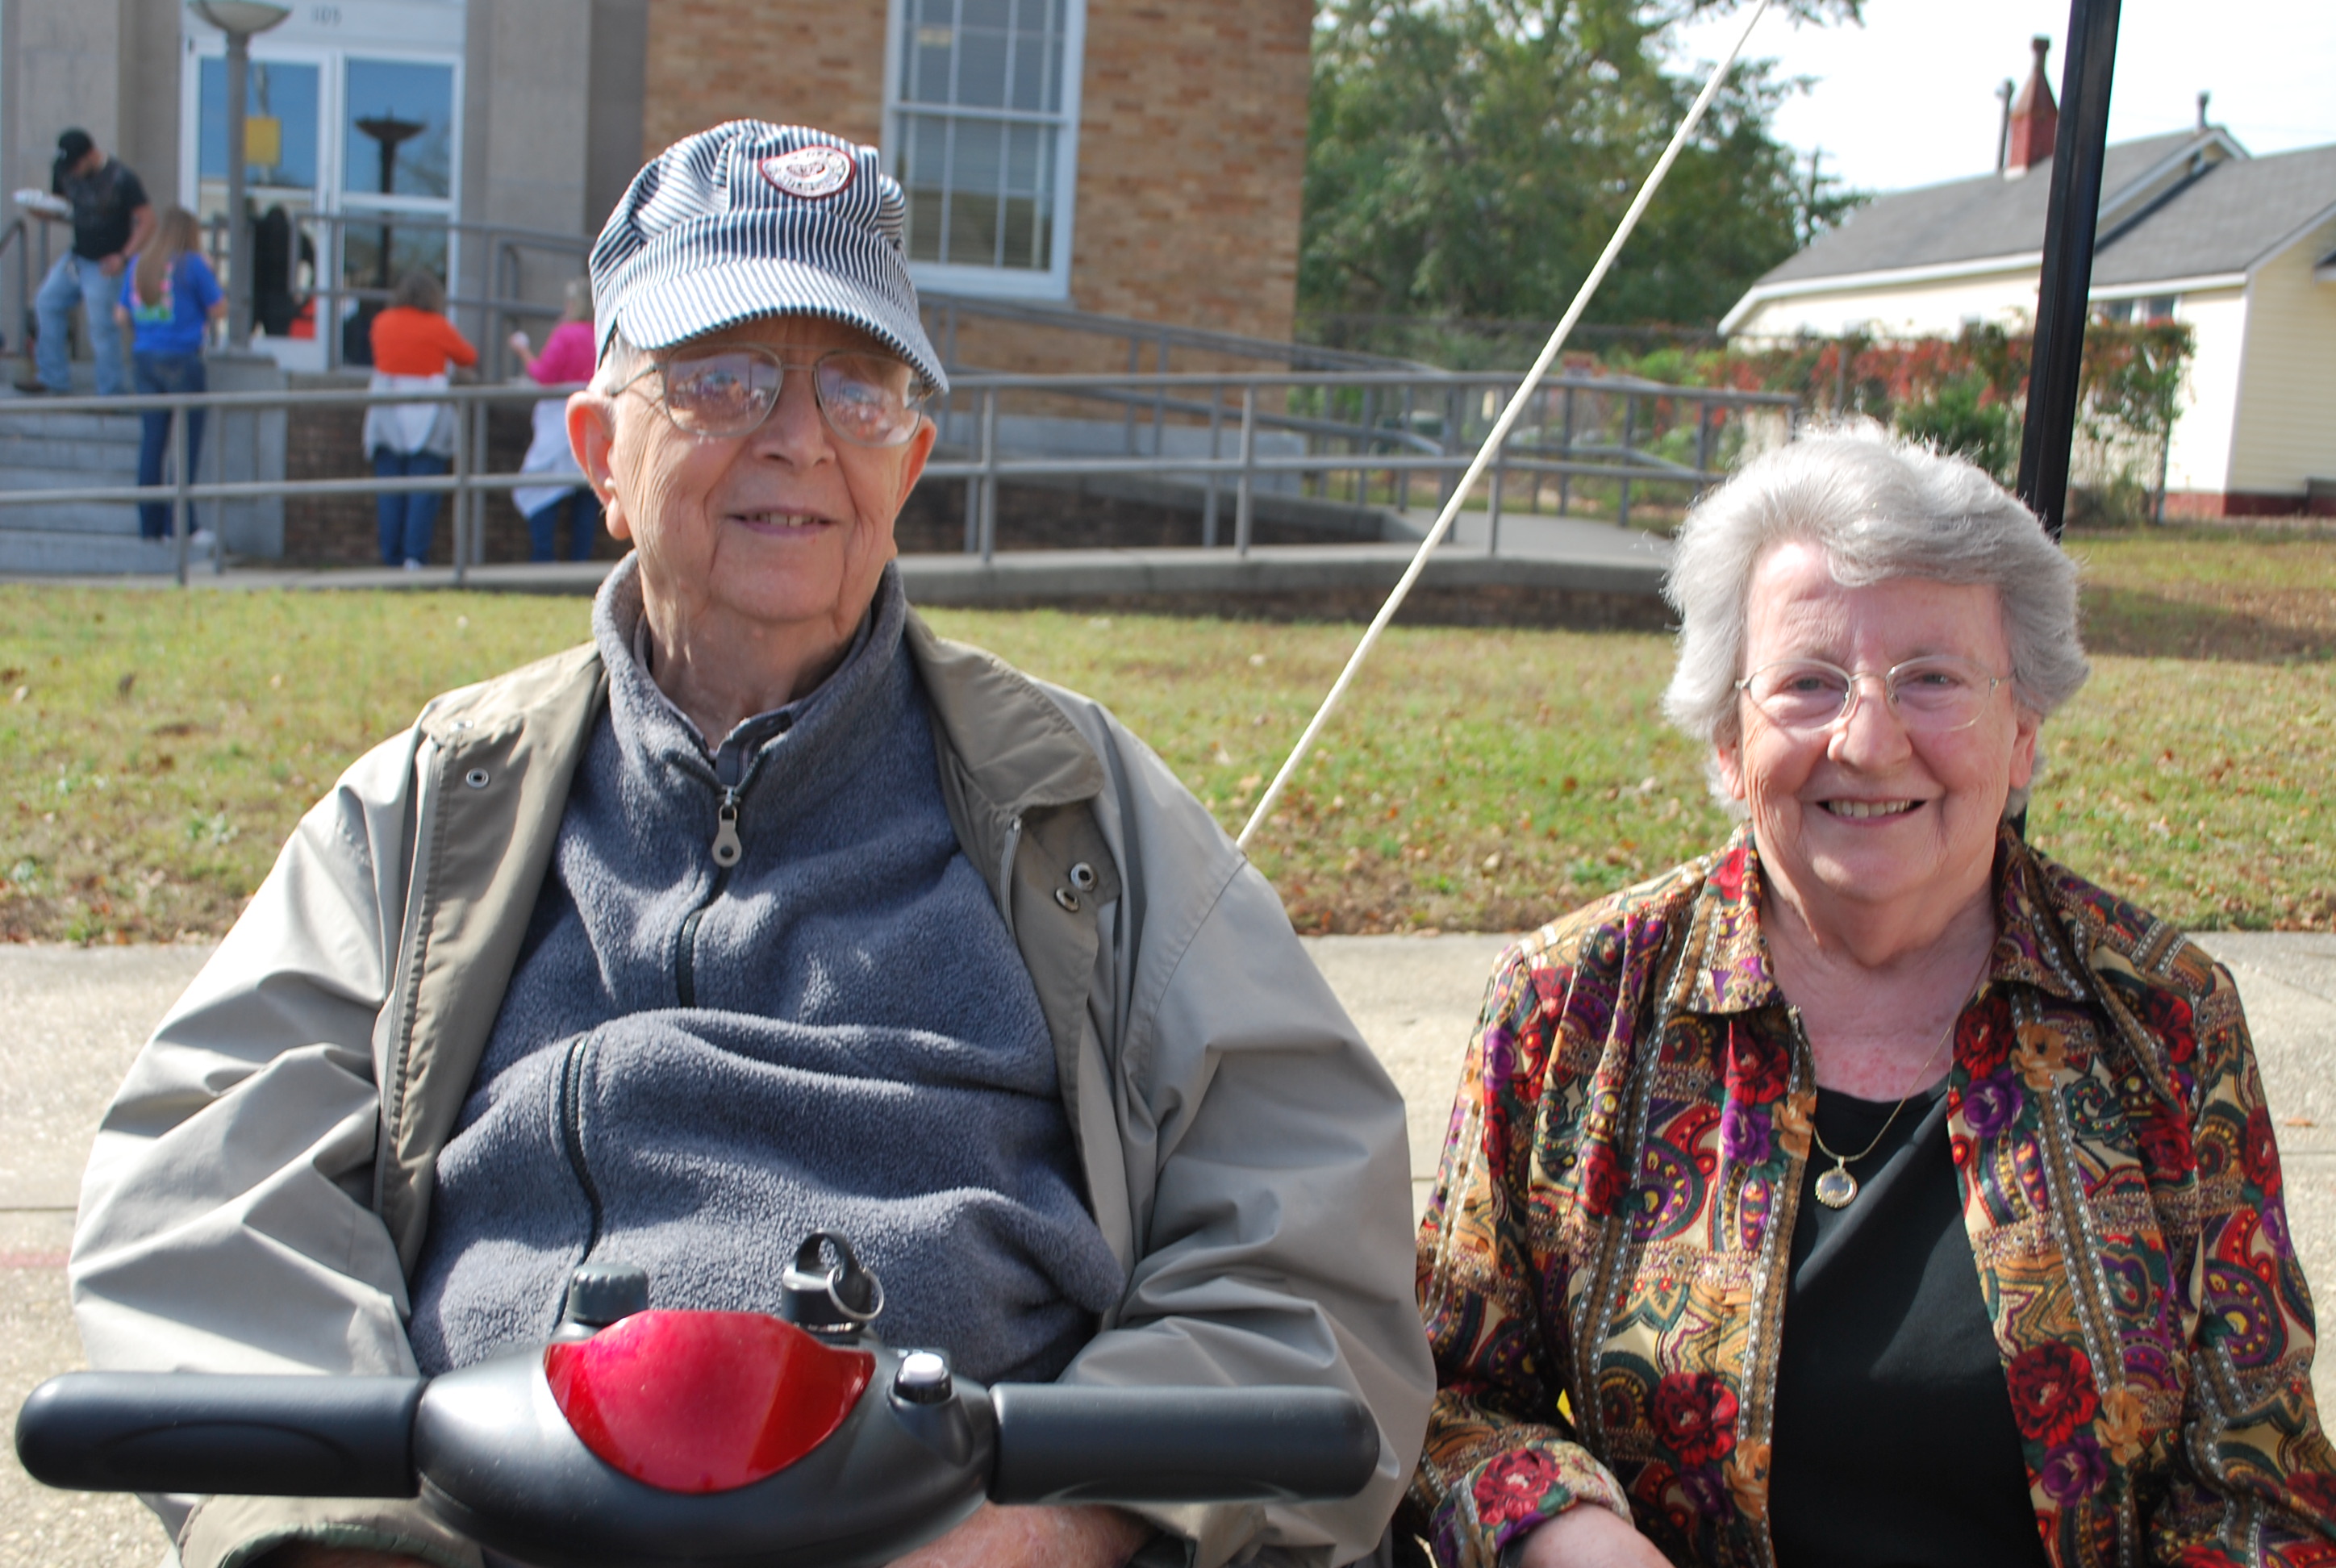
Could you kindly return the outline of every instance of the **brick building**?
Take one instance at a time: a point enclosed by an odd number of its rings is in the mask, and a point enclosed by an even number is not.
[[[804,121],[881,146],[912,196],[909,246],[920,285],[930,292],[1058,306],[1273,338],[1289,336],[1294,305],[1312,13],[1306,0],[300,0],[284,24],[254,39],[248,178],[260,202],[334,238],[313,266],[352,287],[416,262],[446,272],[458,299],[554,299],[577,255],[490,229],[581,237],[595,230],[643,158],[677,137],[733,116]],[[79,123],[142,174],[156,200],[220,210],[224,195],[224,76],[219,35],[174,0],[7,0],[0,5],[0,161],[10,188],[46,184],[56,131]],[[959,357],[1001,368],[1090,368],[1071,336],[968,322]],[[318,368],[321,348],[262,337],[289,369]]]

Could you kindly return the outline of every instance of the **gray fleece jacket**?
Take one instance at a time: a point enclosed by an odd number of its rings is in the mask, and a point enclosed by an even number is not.
[[[608,700],[579,770],[524,947],[455,1134],[441,1157],[434,1226],[415,1277],[410,1337],[421,1368],[433,1374],[548,1336],[569,1271],[586,1257],[646,1266],[657,1306],[777,1311],[780,1273],[807,1231],[829,1228],[850,1237],[888,1292],[879,1329],[892,1344],[937,1348],[981,1379],[1052,1379],[1124,1289],[1124,1272],[1084,1204],[1045,1017],[993,897],[961,850],[941,795],[927,707],[902,638],[906,604],[892,569],[842,665],[808,697],[746,721],[712,749],[642,667],[641,590],[629,557],[601,589],[593,630],[609,677]],[[715,843],[735,833],[735,863]]]

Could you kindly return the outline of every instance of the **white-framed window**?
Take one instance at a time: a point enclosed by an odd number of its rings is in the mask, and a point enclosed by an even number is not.
[[[887,156],[908,197],[907,245],[912,276],[921,288],[1028,298],[1068,298],[1085,0],[891,0],[886,93]]]
[[[2167,295],[2121,297],[2103,301],[2094,308],[2098,318],[2109,322],[2150,325],[2175,320],[2180,300],[2179,295]]]

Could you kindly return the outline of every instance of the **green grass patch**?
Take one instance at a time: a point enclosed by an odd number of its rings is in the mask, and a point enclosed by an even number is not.
[[[350,760],[409,722],[427,696],[581,639],[588,622],[583,600],[452,594],[248,593],[0,588],[0,934],[14,940],[131,940],[223,931],[297,816]],[[1401,628],[1393,629],[1253,852],[1304,930],[1521,929],[1714,844],[1728,824],[1704,793],[1701,753],[1655,717],[1671,653],[1656,635]],[[2095,679],[2047,728],[2048,765],[2030,819],[2036,841],[2081,871],[2186,927],[2336,927],[2336,829],[2324,781],[2336,773],[2336,540],[2194,532],[2083,537]],[[1353,646],[1358,628],[1067,613],[936,611],[938,628],[1109,703],[1235,831]]]
[[[589,608],[584,600],[465,595],[103,590],[0,587],[0,936],[12,940],[127,940],[222,933],[268,869],[297,816],[364,751],[408,725],[429,696],[526,661],[586,636]]]

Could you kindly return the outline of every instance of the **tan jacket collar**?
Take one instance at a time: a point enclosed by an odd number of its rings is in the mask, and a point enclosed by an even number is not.
[[[1105,774],[1093,749],[1056,704],[1027,677],[984,651],[940,638],[911,609],[904,633],[947,751],[953,752],[989,805],[1009,815],[1093,799],[1103,790]]]
[[[984,651],[940,638],[911,609],[904,632],[947,750],[955,755],[989,807],[1008,815],[1092,799],[1104,788],[1105,772],[1091,745],[1035,681]],[[570,712],[584,691],[572,683],[589,682],[589,720],[596,720],[605,688],[598,651],[588,644],[514,673],[446,695],[433,702],[419,720],[422,730],[441,745],[465,745],[541,716],[548,702],[555,711]]]

